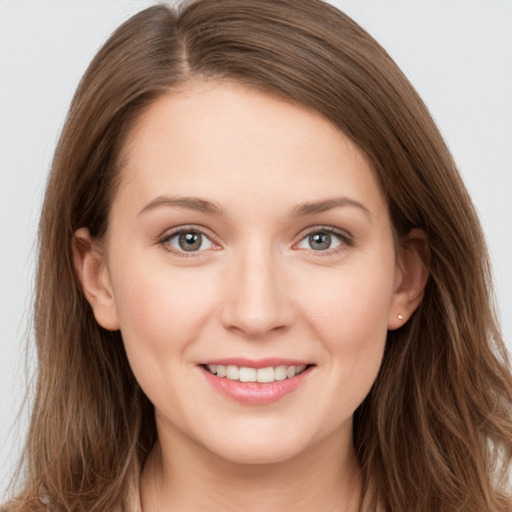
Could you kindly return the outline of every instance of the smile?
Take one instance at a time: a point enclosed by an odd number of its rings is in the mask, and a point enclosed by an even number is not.
[[[209,361],[199,365],[206,380],[214,390],[229,398],[237,401],[243,404],[264,405],[278,401],[299,388],[307,381],[309,376],[316,367],[316,364],[305,364],[299,361],[276,359],[269,359],[257,361],[251,361],[243,359]]]
[[[235,381],[246,382],[271,383],[277,381],[281,381],[292,378],[301,373],[306,369],[306,365],[290,365],[292,366],[281,365],[274,367],[256,368],[244,366],[228,365],[218,365],[212,364],[206,366],[207,371],[218,377],[224,378]]]

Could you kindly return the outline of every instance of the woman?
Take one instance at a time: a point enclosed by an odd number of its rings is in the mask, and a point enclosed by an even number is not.
[[[485,245],[476,215],[451,158],[423,103],[383,49],[355,23],[332,7],[316,0],[200,0],[185,4],[178,14],[163,5],[140,12],[117,30],[93,60],[76,94],[54,158],[41,221],[35,322],[39,361],[38,387],[27,444],[25,487],[8,510],[275,510],[504,511],[512,508],[507,488],[512,450],[512,386],[510,368],[489,299],[490,278]]]

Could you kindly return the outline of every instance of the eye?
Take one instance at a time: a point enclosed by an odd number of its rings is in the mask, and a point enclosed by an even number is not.
[[[305,237],[304,236],[301,240],[295,247],[301,249],[306,249],[319,252],[326,251],[330,251],[338,248],[343,245],[352,245],[352,241],[348,234],[341,233],[331,228],[324,228],[309,232]]]
[[[187,230],[182,230],[169,235],[161,242],[170,246],[175,250],[179,252],[197,252],[213,248],[214,246],[213,242],[204,234],[196,230],[189,229]]]

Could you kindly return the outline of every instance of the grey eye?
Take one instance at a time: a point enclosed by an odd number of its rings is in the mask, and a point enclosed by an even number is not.
[[[169,244],[176,250],[187,252],[195,252],[208,249],[213,246],[212,242],[202,233],[195,231],[184,231],[176,234],[169,239]]]
[[[299,248],[304,249],[308,249],[316,251],[323,251],[327,250],[332,249],[341,245],[341,241],[340,236],[326,231],[317,231],[311,233],[301,240],[297,246]]]
[[[325,250],[330,248],[331,244],[331,235],[327,233],[316,233],[308,236],[308,240],[310,247],[315,250]]]

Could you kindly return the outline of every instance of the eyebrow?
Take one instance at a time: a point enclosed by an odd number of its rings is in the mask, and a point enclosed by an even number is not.
[[[163,206],[170,207],[176,207],[189,209],[212,215],[222,215],[222,208],[217,204],[213,202],[199,198],[193,197],[181,197],[159,196],[152,200],[141,209],[138,215]]]
[[[333,198],[312,202],[305,203],[297,206],[292,210],[292,216],[299,216],[299,217],[321,213],[338,207],[354,207],[363,211],[371,221],[373,217],[371,213],[362,203],[346,197],[339,197],[337,198]]]
[[[139,215],[151,210],[161,207],[175,207],[188,209],[198,211],[207,214],[221,216],[223,213],[221,206],[211,201],[195,197],[173,197],[165,196],[159,196],[149,202],[140,210]],[[354,207],[363,211],[371,221],[373,217],[370,211],[361,203],[352,199],[345,197],[340,197],[305,203],[292,208],[291,216],[300,217],[321,213],[339,207]]]

